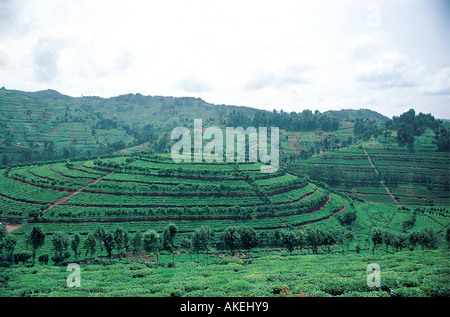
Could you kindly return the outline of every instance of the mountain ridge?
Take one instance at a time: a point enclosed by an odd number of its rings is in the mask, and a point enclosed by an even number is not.
[[[176,100],[193,100],[203,102],[207,105],[219,107],[227,107],[234,110],[238,109],[241,110],[248,110],[243,113],[249,112],[270,111],[253,107],[210,103],[199,97],[180,96],[182,97],[155,95],[144,95],[140,93],[132,93],[122,94],[110,97],[90,96],[75,97],[61,93],[52,89],[47,89],[45,90],[40,90],[32,92],[17,90],[9,90],[40,100],[52,100],[77,99],[106,101],[109,100],[122,100],[126,97],[143,98],[164,98]],[[380,122],[384,122],[392,118],[390,118],[377,111],[368,108],[352,109],[343,108],[339,110],[328,110],[323,112],[323,114],[332,115],[332,116],[349,120],[359,118],[367,118],[371,119],[373,117]]]

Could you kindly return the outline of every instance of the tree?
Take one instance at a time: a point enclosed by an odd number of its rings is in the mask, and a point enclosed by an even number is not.
[[[327,252],[331,252],[331,246],[336,243],[335,236],[334,232],[327,231],[323,231],[325,232],[322,232],[322,241],[323,245],[327,247]]]
[[[342,247],[342,253],[343,255],[345,250],[344,247],[344,232],[343,230],[339,230],[339,231],[334,232],[333,237],[336,244],[339,245],[339,243]]]
[[[242,247],[248,251],[252,248],[256,247],[258,243],[258,236],[256,232],[253,228],[245,226],[246,227],[241,227],[239,231],[240,233],[240,240]]]
[[[52,235],[52,243],[55,254],[55,255],[52,259],[56,262],[54,263],[59,263],[63,261],[65,259],[65,255],[62,254],[67,250],[69,243],[69,236],[68,234],[61,231],[58,232]]]
[[[420,238],[420,236],[418,232],[414,231],[414,232],[409,233],[408,238],[408,243],[410,246],[410,250],[414,250],[416,246],[419,242]]]
[[[33,228],[29,236],[29,241],[31,245],[32,249],[32,262],[34,266],[35,260],[36,250],[43,246],[43,245],[45,241],[45,234],[41,228],[39,227],[33,227]]]
[[[422,247],[423,249],[427,248],[428,249],[435,249],[437,246],[437,237],[434,232],[432,228],[423,228],[419,233],[419,243]]]
[[[316,228],[308,228],[306,232],[306,241],[309,246],[312,250],[314,254],[317,254],[318,252],[318,248],[321,243],[321,232]]]
[[[173,265],[175,265],[174,248],[175,250],[174,243],[174,239],[178,231],[178,229],[176,225],[172,223],[171,223],[164,229],[163,234],[163,245],[166,250],[172,253],[173,261]]]
[[[123,247],[125,250],[125,252],[128,252],[129,250],[130,244],[130,240],[129,235],[127,231],[124,231],[123,236]]]
[[[114,248],[115,247],[114,236],[112,232],[106,232],[104,236],[104,246],[107,252],[109,258],[111,259],[112,253],[112,251]]]
[[[210,227],[206,226],[202,226],[199,228],[195,229],[192,240],[193,248],[197,253],[197,255],[199,251],[203,251],[204,252],[206,264],[207,264],[207,251],[211,248],[212,244],[211,238],[212,234]]]
[[[447,228],[446,232],[446,236],[445,237],[448,244],[449,249],[450,247],[450,228]]]
[[[0,223],[0,242],[8,233],[6,226],[2,223]]]
[[[292,230],[284,230],[281,235],[282,242],[283,244],[292,255],[292,252],[295,248],[298,242],[298,239],[297,232],[291,229]]]
[[[392,245],[395,251],[401,251],[404,246],[405,248],[406,244],[406,236],[402,234],[395,234],[394,236],[393,234]]]
[[[297,243],[301,254],[302,250],[306,243],[306,237],[305,233],[301,230],[297,233]]]
[[[3,243],[5,250],[8,254],[10,254],[11,260],[12,262],[13,257],[13,253],[16,245],[17,243],[17,238],[12,234],[10,233],[9,232],[3,240]]]
[[[383,242],[383,234],[381,230],[377,228],[376,228],[372,231],[371,236],[371,238],[373,245],[372,251],[373,253],[374,254],[376,247]]]
[[[353,231],[349,230],[346,230],[343,236],[343,242],[347,249],[347,254],[349,251],[349,246],[352,241],[353,241],[355,237]]]
[[[114,241],[114,245],[118,253],[120,259],[122,253],[125,245],[125,234],[124,230],[120,227],[118,226],[113,232]]]
[[[240,241],[240,232],[238,227],[236,226],[229,226],[223,233],[223,240],[225,244],[230,250],[231,253],[234,253],[238,246]]]
[[[96,241],[94,237],[94,233],[90,232],[87,237],[85,241],[84,239],[83,246],[86,250],[85,256],[87,256],[89,252],[92,258],[95,253],[96,249]]]
[[[391,233],[387,231],[385,231],[384,233],[383,231],[382,238],[384,245],[385,243],[386,248],[386,252],[388,252],[388,247],[393,244],[394,235]]]
[[[156,256],[156,262],[159,266],[159,249],[160,239],[159,235],[156,231],[152,230],[150,230],[143,233],[142,238],[142,242],[143,248],[146,252],[150,253],[153,252]]]
[[[190,256],[192,261],[191,249],[192,251],[192,240],[186,237],[187,238],[183,238],[180,244],[181,249],[190,254]]]
[[[80,239],[80,234],[77,232],[72,235],[70,243],[71,245],[72,250],[74,251],[75,257],[75,261],[78,261],[78,250],[80,243],[81,237]]]
[[[450,136],[449,132],[446,128],[442,127],[436,131],[435,132],[434,141],[433,141],[437,146],[437,151],[442,152],[449,152],[450,150]]]
[[[47,264],[49,259],[49,255],[47,254],[42,254],[44,255],[40,255],[38,259],[38,260],[41,265],[46,264]]]
[[[94,231],[94,235],[93,235],[95,239],[99,242],[100,250],[100,256],[103,250],[104,244],[104,240],[106,233],[105,229],[102,226],[98,225]]]
[[[28,251],[23,251],[25,250],[21,251],[17,254],[17,260],[23,263],[24,265],[25,263],[28,259],[32,257],[32,253]]]
[[[133,237],[131,239],[131,246],[133,250],[133,253],[136,254],[136,252],[140,250],[142,245],[142,233],[141,231],[137,231]]]
[[[411,144],[414,142],[414,131],[412,126],[408,123],[401,123],[398,129],[397,134],[397,140],[399,145],[402,146],[406,145]]]

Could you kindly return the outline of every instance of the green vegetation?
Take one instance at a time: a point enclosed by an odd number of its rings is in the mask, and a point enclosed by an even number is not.
[[[268,112],[242,107],[215,106],[194,98],[152,97],[132,94],[106,99],[95,97],[72,98],[52,91],[30,93],[0,90],[0,132],[4,137],[0,150],[3,158],[0,178],[0,296],[434,296],[449,296],[448,252],[450,235],[448,127],[434,117],[410,111],[392,120],[367,110],[319,113],[306,110],[300,113]],[[190,127],[196,114],[208,126],[280,126],[280,168],[273,174],[260,173],[261,163],[174,163],[168,153],[171,143],[168,131],[179,125]],[[78,262],[82,268],[82,288],[69,289],[65,283],[65,264]],[[372,262],[381,266],[381,287],[367,287],[367,266]],[[142,124],[146,117],[153,124]]]
[[[67,273],[65,267],[46,265],[38,265],[31,267],[3,268],[0,272],[3,296],[112,296],[120,297],[129,296],[154,296],[158,297],[185,296],[254,296],[271,297],[275,296],[302,297],[352,296],[401,297],[449,297],[449,271],[447,251],[416,251],[418,252],[404,251],[384,256],[352,254],[344,256],[336,254],[318,255],[261,254],[257,253],[241,258],[232,258],[214,254],[209,255],[209,265],[205,266],[191,261],[188,254],[177,255],[177,265],[170,267],[166,265],[157,267],[151,262],[131,262],[124,260],[105,266],[101,261],[87,266],[82,265],[81,274],[81,288],[68,288],[66,284]],[[370,263],[378,263],[381,268],[381,287],[368,288],[366,267]],[[170,254],[161,254],[160,263],[170,264]]]

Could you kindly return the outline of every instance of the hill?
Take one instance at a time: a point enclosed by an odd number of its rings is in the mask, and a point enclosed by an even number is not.
[[[448,153],[436,152],[410,153],[404,150],[388,150],[381,147],[376,148],[369,145],[365,147],[352,147],[317,155],[308,159],[290,163],[289,170],[293,173],[303,173],[308,175],[313,179],[325,182],[331,186],[362,201],[380,204],[393,204],[411,206],[439,206],[446,207],[450,205],[449,187],[450,171],[450,157]]]
[[[15,162],[25,162],[66,158],[77,156],[86,156],[111,153],[120,147],[124,148],[126,144],[132,143],[135,139],[113,121],[105,119],[100,115],[77,107],[73,108],[51,101],[45,101],[33,98],[17,92],[0,89],[0,153],[3,165]],[[53,91],[47,91],[38,95],[47,97],[52,96],[63,96]]]
[[[66,225],[78,223],[77,230],[84,232],[93,228],[97,222],[114,226],[119,222],[124,228],[144,228],[148,226],[160,229],[170,220],[176,223],[186,234],[192,231],[196,223],[209,225],[214,231],[219,232],[229,225],[246,224],[267,233],[267,239],[271,239],[272,230],[295,225],[301,225],[325,220],[350,207],[343,199],[310,182],[304,177],[300,178],[282,171],[272,174],[261,174],[259,163],[235,164],[199,164],[189,163],[175,164],[169,157],[141,154],[93,160],[33,165],[1,170],[0,186],[3,190],[0,196],[3,221],[7,219],[18,222],[27,221],[18,232],[25,232],[36,223],[46,228],[46,232],[64,229]],[[329,223],[336,226],[336,220]]]
[[[15,91],[16,92],[42,101],[53,102],[74,108],[78,108],[101,114],[103,118],[113,119],[125,125],[137,125],[141,127],[152,125],[160,127],[170,126],[172,128],[189,119],[197,118],[210,119],[214,120],[224,117],[229,113],[233,111],[242,111],[245,115],[254,116],[255,113],[262,110],[247,107],[227,105],[217,105],[206,102],[200,98],[186,97],[154,96],[146,96],[139,93],[133,94],[126,94],[108,98],[104,98],[95,96],[71,97],[52,90],[44,90],[46,91],[28,92]]]
[[[107,154],[120,150],[141,145],[159,152],[167,149],[168,136],[173,127],[191,125],[194,118],[203,118],[206,124],[218,124],[232,111],[240,111],[251,117],[260,110],[244,107],[217,105],[210,104],[199,98],[184,97],[180,98],[156,96],[144,96],[140,94],[129,94],[108,98],[94,97],[71,97],[52,90],[29,92],[0,89],[0,156],[2,165],[17,162],[39,161]]]
[[[357,110],[351,109],[343,109],[341,110],[329,110],[324,112],[324,114],[343,119],[350,121],[358,119],[365,119],[377,121],[383,123],[389,120],[389,118],[375,111],[368,109],[361,109]]]
[[[421,133],[412,137],[408,145],[398,145],[396,122],[387,125],[375,120],[339,118],[306,110],[300,113],[268,112],[208,105],[200,99],[140,96],[132,94],[105,99],[97,97],[72,98],[53,91],[26,94],[0,89],[0,133],[6,136],[2,150],[12,156],[12,149],[20,149],[23,164],[6,164],[0,171],[0,241],[5,251],[0,257],[0,266],[5,268],[0,275],[6,293],[15,296],[68,294],[55,282],[62,270],[48,265],[49,259],[56,265],[76,262],[83,265],[83,278],[89,276],[90,282],[77,293],[168,296],[199,295],[245,295],[274,296],[305,293],[315,296],[448,296],[444,251],[424,250],[447,247],[450,218],[449,200],[450,156],[435,143],[437,131],[444,142],[448,136],[439,122],[435,132],[432,118],[427,116],[427,125],[417,122]],[[204,118],[205,126],[280,126],[280,168],[273,174],[260,173],[262,163],[174,163],[167,151],[171,144],[168,136],[173,125],[192,126],[191,116]],[[46,272],[31,290],[24,289],[22,276],[30,260]],[[375,262],[383,265],[383,280],[381,288],[367,288],[366,264]],[[32,248],[31,234],[42,230],[44,239],[38,249]],[[392,260],[407,259],[415,265],[391,265]],[[40,163],[33,157],[22,156],[28,151],[34,156],[41,152]],[[217,279],[209,278],[214,270],[221,273]],[[208,282],[221,284],[218,288],[208,287]],[[437,273],[430,280],[424,279],[430,272]],[[413,270],[415,281],[409,279]],[[201,278],[193,283],[192,276]]]

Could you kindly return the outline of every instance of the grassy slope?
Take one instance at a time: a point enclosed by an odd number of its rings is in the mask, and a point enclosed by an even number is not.
[[[308,296],[450,296],[450,272],[448,251],[419,251],[415,250],[386,255],[381,251],[374,255],[364,254],[299,255],[258,253],[242,258],[222,258],[215,255],[209,255],[209,265],[203,266],[203,256],[199,256],[199,263],[190,260],[188,255],[176,255],[176,266],[154,268],[152,264],[120,262],[111,266],[81,264],[81,288],[67,288],[66,279],[69,274],[65,267],[45,266],[26,267],[20,266],[5,268],[0,271],[0,296],[161,296],[165,297],[176,296]],[[367,287],[367,266],[372,263],[377,263],[380,267],[381,287]],[[159,260],[165,264],[171,261],[171,255],[162,255]]]
[[[78,108],[72,108],[56,103],[51,100],[47,101],[35,99],[16,92],[2,89],[0,93],[0,135],[3,141],[8,135],[12,136],[10,144],[6,145],[0,141],[0,154],[6,154],[12,159],[28,148],[44,150],[44,142],[53,141],[55,151],[60,151],[65,147],[75,146],[79,151],[94,150],[106,144],[117,142],[121,140],[127,143],[134,139],[119,129],[95,129],[95,136],[91,133],[99,119],[94,113]]]

